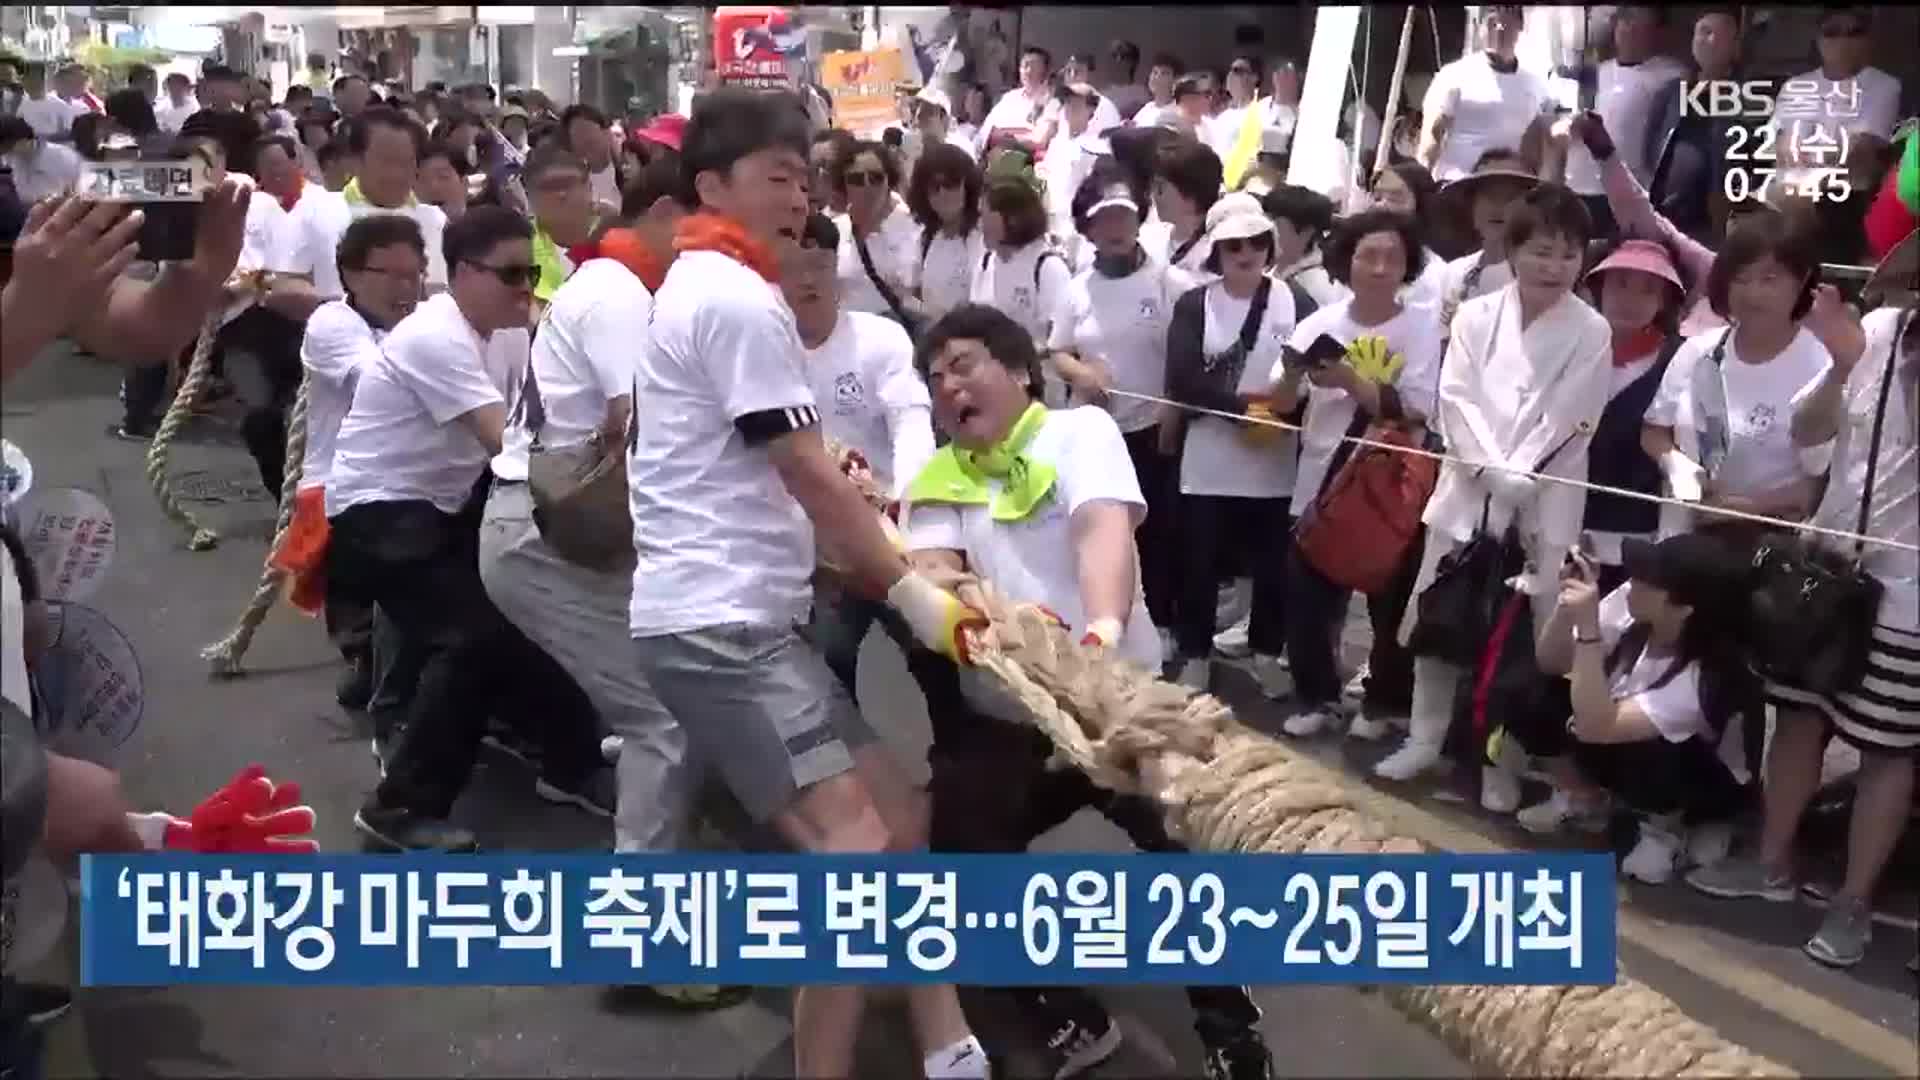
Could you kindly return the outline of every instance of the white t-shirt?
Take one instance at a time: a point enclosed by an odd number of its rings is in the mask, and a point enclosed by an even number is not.
[[[1042,239],[1004,258],[997,253],[991,254],[973,278],[970,297],[973,302],[995,306],[1030,333],[1038,344],[1046,344],[1056,314],[1065,297],[1073,277],[1066,258]]]
[[[1304,353],[1323,333],[1349,346],[1363,337],[1383,337],[1389,349],[1405,358],[1393,384],[1405,408],[1428,417],[1430,427],[1436,414],[1441,357],[1445,345],[1436,309],[1430,306],[1403,307],[1399,315],[1379,326],[1362,326],[1350,316],[1350,298],[1320,308],[1297,325],[1288,344]],[[1323,488],[1332,461],[1357,414],[1358,405],[1345,390],[1308,384],[1298,474],[1294,490],[1293,514],[1303,515]],[[1277,360],[1268,371],[1269,382],[1278,382],[1286,372]]]
[[[339,429],[352,404],[359,372],[367,365],[378,361],[383,333],[372,327],[360,313],[343,300],[332,300],[319,305],[307,319],[300,354],[308,376],[307,440],[299,490],[326,487],[329,481]]]
[[[1714,738],[1701,704],[1698,663],[1691,662],[1662,684],[1674,662],[1672,656],[1654,656],[1644,648],[1631,668],[1610,678],[1611,697],[1615,703],[1631,702],[1638,706],[1666,741],[1677,743],[1696,736],[1708,739]],[[1605,649],[1610,654],[1633,624],[1627,597],[1634,584],[1628,581],[1603,597],[1599,611],[1600,630]]]
[[[1824,496],[1811,521],[1816,525],[1848,532],[1857,530],[1877,406],[1887,367],[1887,351],[1901,315],[1898,309],[1881,308],[1867,314],[1862,321],[1868,346],[1848,379],[1844,392],[1846,418],[1833,446],[1832,473]],[[1912,545],[1920,542],[1920,437],[1915,434],[1920,421],[1912,412],[1911,384],[1897,373],[1914,362],[1905,356],[1896,364],[1896,383],[1888,398],[1866,535]],[[1920,555],[1872,544],[1864,549],[1864,567],[1886,586],[1878,618],[1879,624],[1920,633]],[[1795,404],[1814,392],[1825,377],[1825,371],[1796,395]]]
[[[605,422],[607,401],[632,392],[635,356],[648,337],[653,298],[639,278],[617,259],[600,258],[587,261],[556,291],[533,338],[530,362],[538,385],[546,421],[540,433],[543,446],[560,448],[581,445]],[[526,480],[531,433],[521,386],[508,396],[515,400],[513,420],[504,435],[502,452],[493,459],[492,470],[501,480]]]
[[[1009,132],[1024,135],[1034,134],[1049,122],[1058,119],[1060,104],[1053,94],[1050,86],[1042,89],[1042,98],[1036,103],[1022,87],[1017,86],[1005,93],[990,111],[976,136],[982,146],[997,132]]]
[[[448,514],[459,512],[488,462],[487,450],[468,428],[455,422],[460,416],[489,404],[504,404],[524,378],[529,352],[529,335],[525,329],[501,330],[482,340],[448,293],[427,298],[385,338],[379,359],[361,368],[346,419],[340,424],[326,498],[329,517],[361,503],[424,500]]]
[[[24,605],[16,569],[9,549],[0,544],[0,695],[30,717],[33,711],[33,696],[30,689],[24,651],[25,634]]]
[[[1484,260],[1484,252],[1476,251],[1467,255],[1446,262],[1442,271],[1439,292],[1443,302],[1447,300],[1464,301],[1496,291],[1514,280],[1510,261],[1504,260],[1482,267],[1470,291],[1466,288],[1468,279]]]
[[[1624,65],[1617,60],[1607,60],[1599,66],[1596,77],[1595,109],[1602,116],[1622,162],[1644,186],[1651,181],[1651,164],[1643,160],[1646,137],[1655,107],[1661,103],[1663,91],[1687,73],[1683,65],[1671,57],[1655,56],[1636,64]],[[1566,185],[1581,195],[1603,195],[1600,166],[1579,140],[1572,140],[1565,167]]]
[[[155,118],[161,130],[170,133],[177,133],[187,119],[200,109],[198,102],[190,96],[184,104],[176,106],[169,100],[163,99],[154,106]]]
[[[589,174],[590,189],[593,200],[597,203],[605,203],[616,207],[621,205],[622,199],[615,167],[610,163],[601,169]]]
[[[861,452],[881,482],[896,494],[924,467],[934,450],[929,392],[913,365],[913,345],[905,330],[892,320],[862,312],[844,311],[824,344],[807,352],[806,369],[826,437]]]
[[[1247,426],[1210,415],[1195,414],[1188,417],[1180,466],[1180,487],[1183,494],[1253,498],[1284,498],[1293,492],[1297,457],[1295,434],[1267,431],[1270,441],[1250,442],[1244,435]],[[1269,298],[1258,335],[1243,367],[1234,392],[1241,394],[1265,392],[1272,384],[1271,374],[1297,320],[1292,290],[1277,281],[1269,287]],[[1234,346],[1251,311],[1252,299],[1231,297],[1218,281],[1205,288],[1202,351],[1205,355],[1222,354]]]
[[[70,133],[73,120],[87,110],[82,107],[78,108],[52,94],[37,99],[29,98],[22,101],[18,109],[18,116],[29,124],[37,136],[43,139],[62,138]]]
[[[917,260],[920,229],[904,206],[897,206],[864,241],[876,271],[903,300],[913,279],[913,269]],[[858,250],[849,216],[842,214],[834,219],[840,233],[837,272],[842,309],[890,316],[893,312],[866,271]]]
[[[1013,601],[1045,604],[1077,631],[1083,631],[1089,621],[1081,598],[1077,557],[1072,534],[1072,516],[1091,501],[1108,500],[1128,504],[1136,523],[1145,519],[1146,505],[1120,433],[1109,416],[1095,407],[1051,411],[1029,445],[1027,454],[1056,468],[1056,482],[1051,496],[1027,518],[1018,522],[994,521],[989,506],[912,505],[905,515],[909,550],[955,550],[964,553],[971,570],[990,580]],[[1118,650],[1124,659],[1157,670],[1163,648],[1147,612],[1136,574],[1136,591]],[[988,479],[989,488],[997,493],[1000,482]]]
[[[1150,128],[1158,125],[1164,117],[1178,115],[1178,106],[1172,103],[1161,105],[1150,100],[1138,110],[1134,114],[1130,121],[1132,126],[1140,128]]]
[[[1099,157],[1095,145],[1092,125],[1079,136],[1069,135],[1064,121],[1058,128],[1043,161],[1039,165],[1037,170],[1044,186],[1050,228],[1056,237],[1069,244],[1078,244],[1081,239],[1071,212],[1072,202],[1080,186],[1091,173]]]
[[[1176,262],[1172,257],[1177,248],[1172,238],[1172,224],[1163,221],[1155,220],[1143,224],[1140,230],[1139,241],[1152,260],[1159,263],[1171,263],[1202,280],[1212,277],[1205,269],[1205,264],[1211,253],[1211,240],[1202,229]]]
[[[1715,487],[1726,494],[1754,496],[1776,491],[1806,475],[1805,458],[1790,434],[1793,397],[1831,363],[1826,349],[1811,331],[1802,326],[1787,348],[1761,365],[1741,361],[1736,343],[1729,340],[1720,369],[1724,380],[1713,378],[1711,355],[1723,336],[1733,333],[1729,328],[1691,337],[1677,352],[1645,416],[1648,424],[1675,428],[1678,448],[1711,470]],[[1725,425],[1725,458],[1716,467],[1702,450],[1703,433],[1716,423]],[[1723,380],[1725,407],[1719,405]]]
[[[1229,158],[1241,135],[1249,110],[1255,110],[1262,118],[1266,116],[1265,101],[1257,100],[1245,106],[1230,106],[1214,116],[1205,140],[1223,163]]]
[[[630,628],[636,639],[734,623],[788,627],[805,618],[811,601],[810,579],[815,565],[814,531],[801,506],[787,491],[760,440],[814,425],[819,418],[794,317],[777,290],[754,271],[718,251],[689,251],[676,258],[655,301],[652,337],[636,359],[635,448],[629,457],[630,506],[638,558],[630,607]]]
[[[1901,80],[1876,67],[1868,66],[1851,79],[1831,81],[1817,68],[1785,82],[1776,93],[1773,126],[1777,132],[1775,157],[1785,162],[1798,137],[1803,154],[1817,129],[1834,144],[1824,159],[1828,166],[1840,165],[1839,130],[1887,139],[1900,119]],[[1808,164],[1817,164],[1810,156]]]
[[[1430,249],[1425,249],[1421,269],[1413,282],[1402,287],[1400,301],[1406,306],[1431,306],[1438,308],[1445,299],[1449,262]]]
[[[236,267],[243,270],[265,268],[280,243],[278,233],[290,216],[273,195],[256,188],[251,194],[244,226],[243,247]],[[302,199],[306,197],[303,188]]]
[[[951,236],[943,230],[938,231],[926,247],[925,259],[920,258],[920,236],[916,233],[913,251],[916,269],[914,284],[922,301],[934,318],[968,301],[975,276],[979,271],[986,252],[984,234],[976,228],[963,236]]]
[[[430,286],[445,286],[449,280],[443,252],[442,237],[447,221],[443,210],[421,202],[403,210],[390,210],[366,204],[349,204],[344,194],[315,189],[305,193],[278,233],[280,244],[268,262],[269,269],[284,273],[310,275],[316,292],[325,298],[345,295],[337,265],[337,250],[340,239],[354,220],[375,213],[408,213],[420,226],[425,244],[427,281]]]
[[[1174,300],[1198,284],[1191,276],[1149,258],[1140,269],[1123,278],[1109,278],[1090,269],[1075,276],[1067,289],[1047,343],[1050,351],[1075,351],[1082,359],[1099,361],[1107,367],[1115,389],[1157,396],[1165,396],[1167,335]],[[1152,427],[1158,420],[1158,405],[1134,398],[1110,396],[1106,405],[1122,432],[1131,433]]]
[[[42,138],[31,156],[14,151],[5,157],[12,174],[14,187],[23,204],[29,206],[44,199],[74,190],[80,181],[84,166],[84,158],[68,145],[47,142]]]
[[[1451,126],[1445,136],[1433,170],[1433,177],[1442,183],[1469,174],[1482,153],[1495,148],[1518,150],[1529,125],[1553,106],[1546,81],[1539,75],[1522,67],[1511,73],[1495,72],[1485,52],[1477,52],[1445,65],[1431,80],[1422,108],[1427,120],[1443,115],[1451,117]]]

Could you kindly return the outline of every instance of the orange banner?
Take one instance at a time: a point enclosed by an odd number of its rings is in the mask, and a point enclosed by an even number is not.
[[[901,124],[895,105],[895,89],[905,80],[905,61],[898,49],[886,48],[861,52],[849,51],[829,53],[822,58],[820,69],[822,85],[833,99],[835,125],[867,138],[877,138],[885,128]]]

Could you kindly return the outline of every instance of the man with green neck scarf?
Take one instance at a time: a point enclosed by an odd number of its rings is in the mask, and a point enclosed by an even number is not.
[[[541,268],[541,280],[535,290],[536,318],[581,260],[581,249],[591,243],[596,223],[588,163],[556,140],[548,140],[533,149],[521,174],[535,225],[533,251],[535,263]]]
[[[905,542],[914,568],[932,577],[967,570],[991,581],[1013,601],[1038,604],[1057,614],[1084,646],[1104,650],[1149,670],[1158,670],[1163,650],[1142,595],[1134,534],[1148,509],[1116,421],[1098,405],[1051,411],[1039,402],[1042,367],[1034,341],[1013,319],[991,307],[963,304],[928,328],[915,360],[928,383],[937,426],[951,440],[906,487]],[[1051,746],[1022,716],[1023,706],[988,676],[959,667],[953,691],[963,707],[929,711],[933,729],[929,848],[941,852],[1016,852],[1084,807],[1102,811],[1146,851],[1180,851],[1147,803],[1101,790],[1079,771],[1048,769]],[[1012,989],[1023,1015],[1039,1020],[1055,1077],[1078,1076],[1113,1055],[1121,1031],[1093,996],[1076,988]],[[1255,1026],[1261,1014],[1244,987],[1193,987],[1188,990],[1209,1080],[1267,1080],[1272,1062]]]

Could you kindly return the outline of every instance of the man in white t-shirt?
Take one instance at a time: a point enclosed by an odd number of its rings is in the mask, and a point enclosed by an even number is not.
[[[747,810],[801,850],[856,854],[917,847],[918,799],[817,650],[797,630],[810,608],[817,541],[853,588],[888,601],[926,647],[964,660],[967,628],[980,620],[952,594],[910,570],[875,513],[827,453],[795,318],[777,289],[777,250],[796,241],[807,216],[808,119],[794,95],[724,87],[697,101],[684,138],[682,161],[706,219],[704,228],[686,237],[655,301],[652,333],[638,363],[628,480],[637,559],[629,618],[636,663],[661,701],[684,725],[694,758],[711,765]],[[806,987],[796,1005],[795,1072],[805,1076],[850,1075],[863,994],[858,987]],[[922,986],[908,991],[929,1075],[985,1077],[985,1058],[950,987]]]
[[[0,117],[0,153],[11,173],[14,191],[24,205],[29,206],[44,199],[74,190],[82,176],[84,165],[82,157],[69,146],[54,142],[36,132],[23,117]]]
[[[1776,93],[1773,126],[1775,131],[1774,156],[1782,166],[1839,167],[1853,160],[1875,160],[1871,150],[1885,145],[1901,115],[1901,80],[1868,63],[1873,47],[1873,7],[1864,6],[1837,6],[1823,13],[1819,27],[1818,48],[1822,66],[1786,81]]]
[[[1148,128],[1157,126],[1163,116],[1177,115],[1174,93],[1176,82],[1181,73],[1181,66],[1178,60],[1169,54],[1162,53],[1155,56],[1148,71],[1146,86],[1149,99],[1127,119],[1135,127]]]
[[[1030,46],[1022,52],[1019,67],[1021,84],[1006,92],[990,111],[977,133],[978,147],[983,155],[991,151],[998,140],[1010,139],[1037,156],[1044,153],[1053,136],[1060,112],[1060,103],[1055,95],[1051,81],[1052,67],[1051,53],[1038,46]]]
[[[59,95],[50,91],[45,64],[30,63],[24,77],[25,99],[21,101],[18,111],[19,118],[27,122],[37,137],[50,140],[69,140],[73,119],[85,109],[78,110]]]
[[[355,815],[356,829],[389,850],[473,850],[474,835],[448,821],[453,804],[467,784],[489,714],[498,708],[517,720],[531,721],[544,750],[537,795],[611,815],[613,782],[599,760],[596,722],[590,703],[546,654],[526,640],[489,601],[477,569],[477,526],[488,458],[501,449],[509,397],[525,375],[533,278],[529,225],[508,210],[478,207],[446,230],[445,255],[455,271],[449,290],[422,303],[382,342],[380,358],[360,369],[351,406],[339,429],[325,501],[330,523],[327,583],[385,611],[407,641],[424,649],[422,669],[397,743],[386,757],[382,782]]]
[[[586,162],[592,200],[596,213],[608,216],[616,216],[622,205],[622,178],[606,117],[592,106],[577,104],[566,108],[560,119],[563,145]]]
[[[919,361],[933,395],[938,426],[951,439],[907,487],[906,539],[915,565],[931,575],[970,572],[990,581],[1015,603],[1038,604],[1057,614],[1071,638],[1149,671],[1159,670],[1163,646],[1145,605],[1133,532],[1149,511],[1119,427],[1106,411],[1093,405],[1052,412],[1038,402],[1042,381],[1040,354],[1023,328],[998,310],[971,304],[948,314],[923,337]],[[936,852],[1023,852],[1035,838],[1086,806],[1102,811],[1147,851],[1179,852],[1148,804],[1102,791],[1078,770],[1047,768],[1052,746],[1026,722],[1023,705],[994,680],[963,669],[951,674],[965,704],[952,719],[933,719],[930,842]],[[1122,1031],[1091,994],[1067,988],[1021,988],[1011,992],[1044,1034],[1052,1076],[1076,1076],[1112,1056]],[[1254,1026],[1261,1015],[1244,988],[1195,986],[1188,991],[1212,1076],[1269,1076],[1269,1056]]]
[[[164,80],[165,97],[154,104],[155,120],[163,132],[177,133],[187,118],[200,109],[200,104],[194,99],[191,80],[184,73],[172,72]]]
[[[1664,23],[1664,8],[1642,5],[1621,6],[1614,15],[1612,34],[1615,56],[1599,65],[1596,76],[1594,107],[1615,139],[1622,161],[1643,187],[1652,181],[1652,163],[1645,159],[1648,129],[1674,83],[1686,76],[1686,67],[1677,60],[1657,53],[1659,33]],[[1565,171],[1566,185],[1582,198],[1596,222],[1596,235],[1609,236],[1615,229],[1602,184],[1600,165],[1578,140],[1569,148]]]
[[[1501,5],[1482,8],[1487,48],[1443,66],[1429,84],[1422,111],[1424,125],[1416,158],[1430,169],[1435,179],[1444,183],[1470,173],[1481,154],[1493,148],[1522,149],[1530,133],[1541,134],[1554,106],[1546,82],[1538,74],[1520,69],[1515,50],[1525,17],[1519,5]]]

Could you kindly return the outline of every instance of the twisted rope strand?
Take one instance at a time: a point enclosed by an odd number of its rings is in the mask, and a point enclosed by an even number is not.
[[[203,524],[176,498],[168,471],[171,442],[191,414],[192,408],[204,391],[211,369],[211,359],[222,311],[216,310],[209,314],[202,324],[188,368],[164,417],[150,444],[146,462],[146,471],[149,484],[167,517],[190,531],[189,551],[207,551],[218,545],[218,534]]]
[[[287,574],[274,564],[274,557],[285,540],[291,524],[304,465],[308,428],[310,377],[304,373],[291,410],[285,452],[285,467],[275,533],[268,547],[256,589],[232,630],[226,637],[202,649],[201,657],[210,662],[211,674],[217,677],[231,677],[241,673],[241,662],[257,630],[282,593]]]

